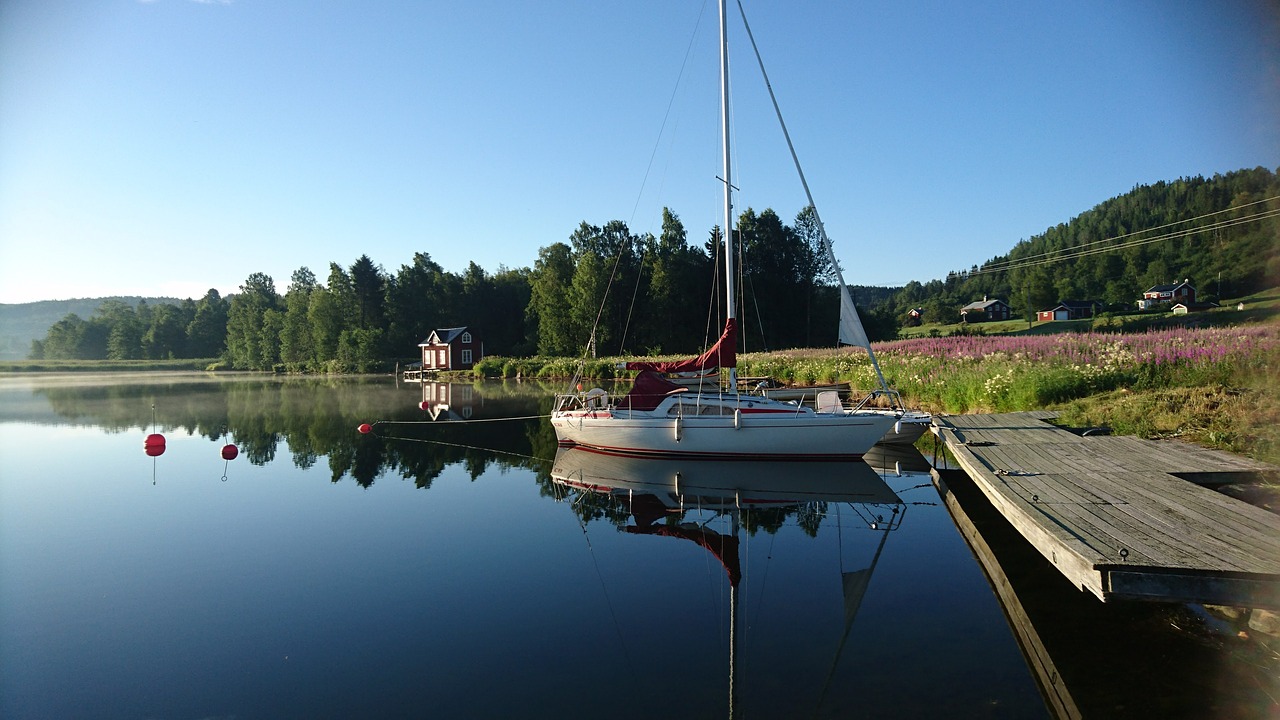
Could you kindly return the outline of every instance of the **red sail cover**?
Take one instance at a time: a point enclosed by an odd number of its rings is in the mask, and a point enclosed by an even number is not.
[[[654,410],[667,395],[686,392],[688,388],[680,386],[668,380],[657,372],[647,370],[639,373],[636,378],[632,389],[618,402],[617,408],[647,411]]]
[[[736,368],[736,318],[729,318],[719,339],[710,349],[697,358],[687,360],[659,362],[651,361],[631,361],[626,363],[625,368],[631,370],[652,370],[665,373],[696,372],[719,368]]]

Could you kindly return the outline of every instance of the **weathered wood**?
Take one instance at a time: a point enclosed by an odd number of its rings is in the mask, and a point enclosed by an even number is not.
[[[935,417],[934,429],[963,469],[1009,522],[1073,583],[1106,601],[1118,598],[1200,602],[1280,609],[1280,516],[1180,478],[1182,473],[1212,485],[1215,472],[1238,478],[1244,473],[1276,474],[1280,468],[1225,453],[1169,441],[1148,441],[1131,437],[1081,436],[1048,424],[1053,412]]]

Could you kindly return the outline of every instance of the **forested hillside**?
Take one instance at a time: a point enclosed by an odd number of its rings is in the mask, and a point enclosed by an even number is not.
[[[88,316],[67,313],[31,346],[32,357],[52,359],[160,359],[217,356],[233,368],[333,372],[374,370],[417,355],[417,345],[434,329],[468,325],[481,331],[487,354],[605,355],[694,352],[719,333],[722,299],[718,228],[692,242],[678,216],[666,209],[660,236],[633,234],[621,220],[598,226],[583,222],[567,239],[541,248],[534,267],[488,273],[473,262],[462,274],[446,272],[425,252],[415,253],[409,263],[390,273],[363,255],[347,268],[333,262],[323,283],[308,267],[296,269],[283,296],[270,276],[253,272],[235,294],[165,304],[119,300],[104,301]],[[872,339],[891,339],[911,307],[922,307],[927,322],[955,323],[960,307],[986,295],[1006,300],[1022,318],[1064,300],[1098,300],[1126,310],[1152,285],[1189,279],[1204,299],[1242,296],[1280,283],[1280,181],[1274,172],[1258,167],[1208,179],[1197,177],[1139,187],[1014,246],[1009,253],[925,284],[914,280],[902,289],[852,287]],[[747,351],[835,345],[838,314],[833,270],[825,259],[812,212],[805,208],[788,225],[772,210],[745,210],[737,223],[741,279],[739,315]]]
[[[31,353],[33,341],[43,338],[54,323],[70,314],[85,318],[92,316],[105,302],[120,302],[134,307],[140,303],[155,304],[179,304],[179,300],[175,298],[147,297],[124,297],[92,298],[44,301],[16,304],[0,304],[0,360],[14,360],[26,357]]]
[[[960,307],[986,296],[1006,300],[1020,317],[1026,318],[1038,310],[1051,308],[1061,300],[1098,300],[1115,308],[1133,309],[1142,292],[1154,285],[1189,280],[1204,300],[1242,296],[1280,283],[1280,177],[1266,168],[1257,168],[1204,178],[1199,176],[1139,187],[1015,245],[1009,253],[948,275],[947,279],[910,283],[892,298],[890,308],[895,317],[903,318],[912,307],[923,307],[925,322],[956,323]]]

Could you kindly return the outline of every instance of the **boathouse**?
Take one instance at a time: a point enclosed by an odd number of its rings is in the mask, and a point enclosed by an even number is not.
[[[422,355],[422,372],[445,370],[469,370],[483,357],[484,351],[482,338],[477,330],[466,326],[434,330],[426,340],[419,344]]]

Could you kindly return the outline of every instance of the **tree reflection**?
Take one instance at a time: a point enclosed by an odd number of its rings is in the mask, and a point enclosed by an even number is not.
[[[148,375],[144,376],[96,376],[91,383],[33,380],[27,388],[0,387],[0,417],[9,416],[8,408],[24,407],[21,420],[32,421],[31,398],[44,398],[53,414],[35,422],[99,426],[112,434],[151,428],[153,403],[161,432],[183,432],[225,444],[227,434],[248,462],[261,466],[276,460],[283,441],[294,465],[305,470],[325,458],[335,484],[348,477],[367,488],[380,477],[394,474],[425,489],[449,466],[461,465],[474,481],[492,467],[532,469],[541,477],[548,477],[547,463],[557,448],[553,429],[541,416],[549,414],[554,388],[535,383],[491,382],[430,388],[453,398],[452,413],[432,413],[420,399],[429,388],[400,384],[386,377],[300,378],[257,376],[228,378],[200,375]],[[362,422],[376,423],[374,434],[362,435],[355,428]],[[500,418],[521,418],[496,423]]]

